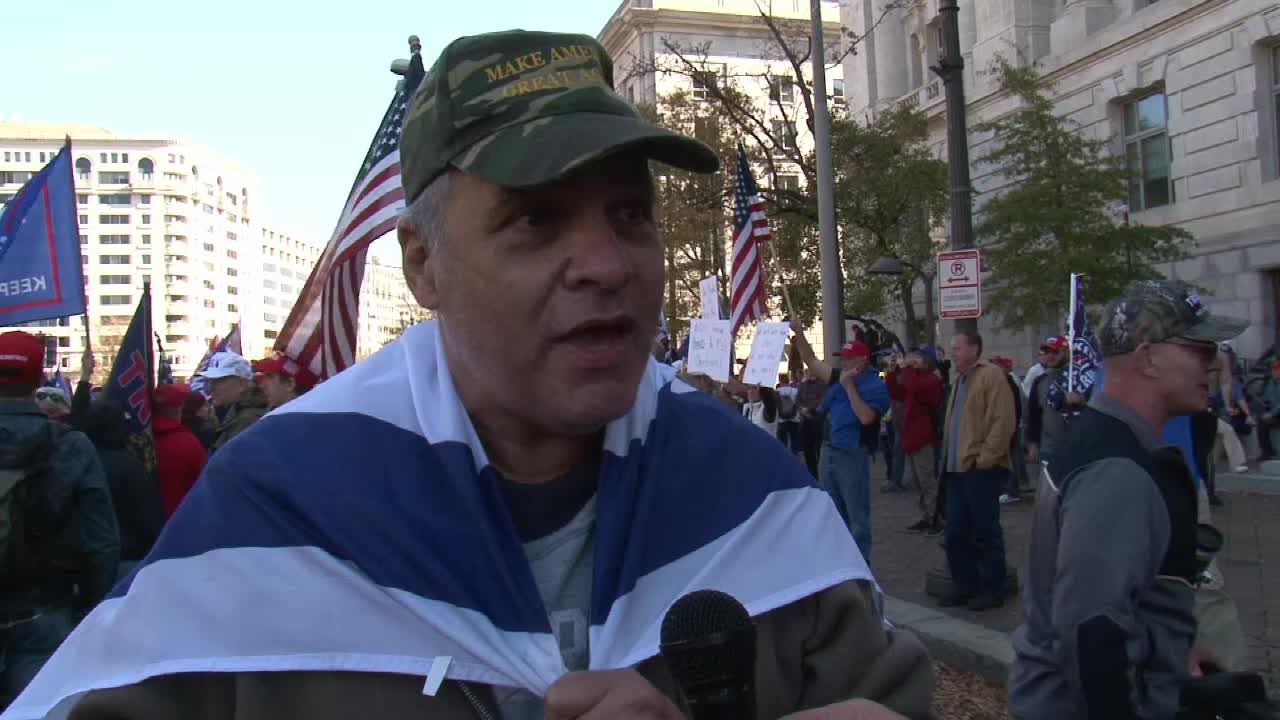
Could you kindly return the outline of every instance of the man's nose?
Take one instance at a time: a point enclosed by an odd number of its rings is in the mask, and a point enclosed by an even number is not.
[[[574,288],[584,285],[593,285],[607,289],[617,289],[626,284],[635,271],[634,260],[628,249],[625,238],[620,235],[604,210],[597,212],[583,213],[567,228],[569,255],[565,283]]]

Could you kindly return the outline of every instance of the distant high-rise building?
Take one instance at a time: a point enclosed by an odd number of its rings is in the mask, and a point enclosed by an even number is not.
[[[72,137],[79,211],[79,221],[91,336],[99,367],[109,366],[147,280],[152,286],[154,328],[162,340],[177,378],[189,377],[214,335],[223,335],[239,321],[246,355],[265,355],[323,246],[281,232],[263,221],[257,201],[258,181],[248,170],[206,148],[172,139],[121,136],[99,127],[0,122],[0,202],[6,201]],[[57,338],[59,368],[75,377],[84,348],[84,319],[77,317],[35,322],[40,333]]]
[[[360,325],[358,337],[357,358],[366,357],[397,338],[406,328],[426,318],[428,314],[417,303],[408,289],[401,266],[383,265],[377,258],[371,256],[366,265],[361,292]]]

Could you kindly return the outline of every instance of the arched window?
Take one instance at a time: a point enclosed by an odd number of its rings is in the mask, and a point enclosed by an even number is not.
[[[199,176],[198,167],[196,166],[192,166],[191,171],[193,178],[198,178]]]
[[[148,180],[152,178],[154,171],[154,164],[152,160],[148,158],[142,158],[138,163],[138,169],[143,180]]]
[[[91,162],[88,158],[80,157],[75,164],[79,179],[84,180],[89,180],[91,175],[92,166]]]

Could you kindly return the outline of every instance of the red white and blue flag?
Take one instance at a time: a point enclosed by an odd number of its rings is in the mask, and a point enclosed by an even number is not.
[[[75,189],[72,168],[71,145],[69,140],[51,162],[35,174],[0,211],[0,326],[68,316],[84,313],[86,309]]]
[[[404,201],[400,170],[399,141],[408,104],[425,74],[420,56],[415,48],[407,74],[395,93],[369,149],[331,239],[303,288],[300,296],[279,334],[273,349],[286,355],[312,371],[323,381],[354,363],[357,344],[360,293],[368,247],[376,240],[394,229]]]
[[[747,321],[765,319],[765,287],[759,244],[768,241],[771,237],[763,201],[759,194],[743,147],[739,144],[737,176],[735,190],[735,205],[733,243],[731,259],[732,272],[731,283],[731,331],[736,334],[740,326]]]
[[[237,323],[227,335],[221,338],[215,337],[210,343],[209,348],[199,363],[189,383],[189,388],[208,396],[207,381],[198,374],[206,370],[212,357],[219,352],[231,352],[242,355],[240,323]]]

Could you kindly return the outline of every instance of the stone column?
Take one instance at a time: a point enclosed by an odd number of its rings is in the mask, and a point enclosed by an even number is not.
[[[900,9],[896,7],[891,9],[873,33],[876,37],[874,49],[875,59],[875,72],[877,95],[875,99],[876,103],[899,98],[909,90],[907,86],[907,76],[908,64],[905,50],[907,46],[903,15]],[[873,17],[877,19],[883,10],[877,7],[872,7]],[[877,0],[866,0],[870,5],[874,6]]]

